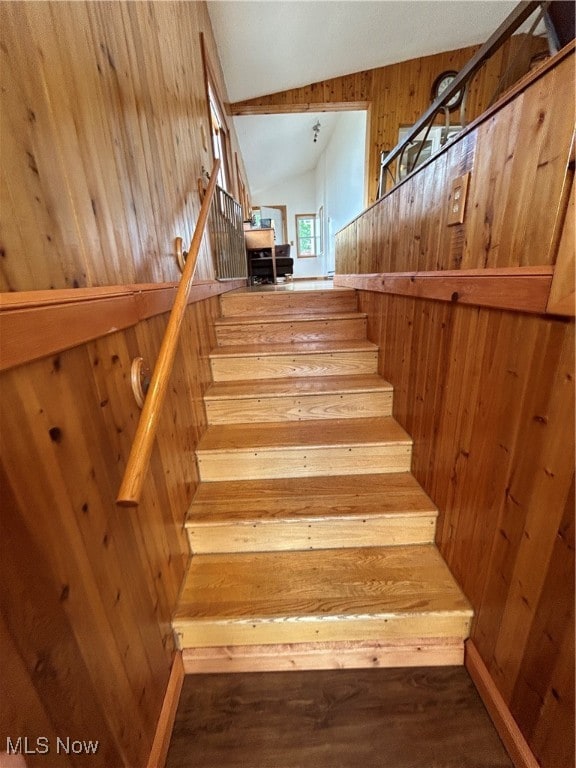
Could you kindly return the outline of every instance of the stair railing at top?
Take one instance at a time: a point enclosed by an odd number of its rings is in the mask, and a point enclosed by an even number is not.
[[[444,113],[446,120],[446,136],[449,128],[449,110],[447,105],[458,94],[464,91],[460,108],[461,123],[464,123],[465,105],[467,90],[472,78],[481,67],[524,22],[540,7],[543,16],[550,2],[523,0],[517,6],[446,88],[421,117],[409,130],[401,141],[390,152],[381,152],[381,165],[377,198],[382,197],[386,190],[386,177],[388,173],[395,185],[400,179],[400,166],[404,152],[410,147],[417,136],[426,128],[425,136],[420,143],[420,147],[407,172],[413,171],[417,166],[421,151],[428,137],[432,125],[439,114]],[[396,175],[392,172],[391,165],[396,159],[397,169]]]
[[[209,230],[217,279],[221,280],[241,278],[247,277],[247,263],[241,205],[221,187],[217,185],[209,221]]]
[[[145,400],[116,503],[121,506],[137,506],[140,498],[145,476],[149,463],[164,401],[172,369],[182,323],[186,309],[202,240],[216,184],[220,162],[217,158],[213,166],[209,183],[202,204],[182,275],[151,379],[150,386]]]

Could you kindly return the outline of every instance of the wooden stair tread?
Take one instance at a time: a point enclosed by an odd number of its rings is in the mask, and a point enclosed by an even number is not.
[[[345,295],[332,291],[288,294],[250,292],[222,297],[223,317],[216,321],[217,348],[209,354],[214,381],[204,396],[209,425],[195,449],[200,481],[186,519],[186,529],[193,554],[173,623],[180,648],[232,651],[236,648],[331,647],[339,642],[349,648],[359,643],[387,643],[405,662],[416,663],[421,643],[432,643],[440,663],[462,663],[453,651],[468,635],[473,611],[434,544],[437,508],[409,472],[413,440],[391,416],[393,387],[378,375],[378,346],[365,339],[366,315],[357,311],[356,293],[347,289]]]
[[[283,323],[287,324],[296,323],[305,323],[338,320],[346,320],[367,319],[367,313],[355,312],[327,313],[301,316],[297,315],[276,314],[270,314],[231,316],[221,316],[214,321],[216,326],[257,325],[264,324]]]
[[[389,392],[393,390],[392,385],[377,374],[312,377],[307,378],[250,380],[215,382],[208,389],[204,395],[204,400],[231,399],[252,399],[260,397],[275,397],[309,395],[332,393],[344,394],[365,392],[384,391]]]
[[[265,448],[286,450],[294,448],[303,449],[315,447],[348,447],[394,444],[411,445],[412,440],[402,427],[392,417],[326,420],[321,422],[321,427],[317,421],[283,422],[272,422],[253,424],[233,424],[211,425],[201,438],[197,447],[197,454],[219,451],[252,451]]]
[[[267,313],[271,308],[275,314],[294,315],[309,315],[326,314],[334,311],[345,312],[352,312],[357,311],[357,297],[354,289],[342,288],[332,288],[321,290],[314,289],[282,292],[255,292],[248,289],[226,293],[220,300],[223,316],[255,315],[262,311]]]
[[[200,483],[189,510],[186,526],[242,524],[247,525],[274,523],[280,520],[301,520],[312,521],[325,518],[382,517],[407,515],[416,516],[437,516],[436,507],[410,473],[391,473],[380,475],[351,475],[324,477],[285,478],[268,480],[249,480]]]
[[[423,616],[445,614],[470,617],[473,612],[434,544],[412,546],[353,548],[335,551],[323,550],[199,555],[193,558],[183,588],[174,621],[176,626],[189,622],[243,623],[315,621],[361,619],[389,619],[411,615]]]
[[[289,355],[306,355],[327,354],[341,352],[377,351],[378,346],[366,340],[343,340],[341,341],[329,341],[301,342],[289,344],[266,344],[227,346],[215,348],[210,353],[210,358],[241,357],[267,357]]]

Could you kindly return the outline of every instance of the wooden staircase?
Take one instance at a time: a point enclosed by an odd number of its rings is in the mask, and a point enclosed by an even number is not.
[[[366,339],[366,317],[358,312],[355,291],[334,289],[322,291],[236,292],[221,297],[222,316],[216,323],[218,346],[210,356],[214,382],[205,395],[209,425],[196,450],[201,481],[186,520],[192,557],[173,624],[188,671],[216,671],[460,663],[473,612],[434,545],[437,510],[410,473],[412,439],[392,417],[392,386],[377,375],[378,348]]]

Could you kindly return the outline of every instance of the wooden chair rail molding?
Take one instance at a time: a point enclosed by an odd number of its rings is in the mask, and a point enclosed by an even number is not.
[[[93,288],[29,291],[0,294],[0,371],[8,369],[85,343],[92,340],[135,325],[140,321],[171,311],[176,295],[177,283],[139,284]],[[244,279],[223,282],[211,281],[194,283],[188,297],[188,304],[198,302],[245,285]]]
[[[199,252],[216,186],[217,177],[220,166],[220,159],[215,159],[209,183],[203,200],[181,279],[151,378],[150,386],[139,421],[117,500],[119,506],[137,506],[141,494],[146,472],[150,459],[158,425],[172,369],[182,323],[193,279]]]
[[[499,268],[404,273],[400,272],[367,274],[335,275],[334,280],[335,286],[435,300],[533,313],[545,313],[553,277],[554,266]]]

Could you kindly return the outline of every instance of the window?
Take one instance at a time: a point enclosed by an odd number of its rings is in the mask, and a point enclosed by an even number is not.
[[[217,80],[214,76],[214,71],[210,64],[207,54],[203,35],[201,33],[201,43],[208,113],[209,126],[213,157],[221,161],[217,182],[220,187],[230,194],[233,194],[232,183],[232,177],[230,172],[231,164],[231,149],[230,136],[225,117],[225,113],[218,95]],[[206,151],[209,148],[205,146]]]
[[[295,218],[296,222],[297,258],[313,258],[318,256],[319,252],[319,229],[316,214],[297,214]]]
[[[222,160],[218,176],[218,184],[222,188],[231,194],[228,169],[228,150],[229,142],[227,128],[219,100],[209,82],[208,90],[211,121],[211,132],[214,158]]]

